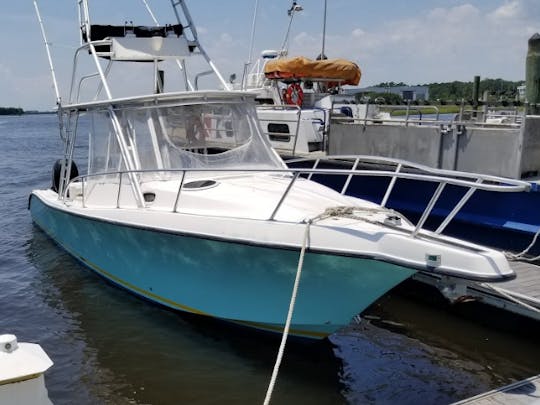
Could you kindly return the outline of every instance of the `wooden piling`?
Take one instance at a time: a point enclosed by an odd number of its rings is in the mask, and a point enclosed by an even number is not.
[[[536,33],[528,40],[528,51],[526,59],[526,97],[530,107],[529,113],[534,114],[540,114],[540,33]]]

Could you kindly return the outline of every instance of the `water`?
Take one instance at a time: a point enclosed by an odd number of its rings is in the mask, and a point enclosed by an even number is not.
[[[70,257],[33,225],[26,206],[31,189],[49,187],[52,164],[61,151],[55,115],[40,116],[0,117],[0,333],[15,333],[20,341],[39,342],[56,364],[45,374],[49,395],[55,404],[225,404],[262,403],[280,341],[220,324],[197,321],[150,304],[108,284]],[[446,404],[539,373],[538,328],[529,330],[529,337],[516,335],[511,329],[505,333],[465,319],[443,305],[425,305],[405,296],[393,293],[384,297],[371,307],[360,324],[353,324],[326,343],[313,345],[290,344],[287,349],[273,398],[274,404]]]

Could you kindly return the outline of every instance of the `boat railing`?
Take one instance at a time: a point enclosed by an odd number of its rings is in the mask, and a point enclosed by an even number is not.
[[[390,181],[380,203],[381,207],[385,207],[398,179],[406,179],[434,183],[438,185],[410,235],[416,236],[424,227],[446,186],[450,185],[464,188],[464,194],[442,221],[434,233],[441,234],[451,221],[477,190],[496,192],[521,192],[530,191],[532,185],[527,182],[487,175],[449,171],[431,168],[396,159],[391,159],[368,156],[341,156],[311,159],[295,159],[287,163],[291,164],[310,165],[312,167],[295,167],[279,169],[216,169],[212,168],[198,169],[165,169],[122,171],[115,171],[82,175],[71,180],[61,197],[64,203],[70,203],[80,195],[82,202],[82,208],[88,207],[86,199],[89,187],[85,186],[92,178],[97,180],[109,177],[108,184],[116,184],[116,180],[111,182],[110,178],[118,178],[115,201],[110,208],[128,208],[121,204],[122,187],[125,181],[131,182],[136,178],[139,182],[139,188],[147,175],[155,175],[162,180],[167,179],[179,181],[174,200],[169,210],[177,213],[181,205],[181,197],[187,174],[197,174],[210,173],[214,176],[218,174],[252,174],[261,173],[287,176],[289,180],[286,187],[268,216],[268,220],[273,221],[299,178],[308,180],[316,176],[337,176],[343,179],[344,183],[340,194],[347,194],[352,180],[361,177],[389,177]],[[350,167],[345,169],[334,169],[318,168],[321,164],[330,161]],[[78,188],[82,191],[79,195],[70,191]]]
[[[118,92],[124,94],[128,88],[124,85],[116,85],[116,80],[112,80],[113,65],[122,66],[120,71],[125,72],[126,62],[147,62],[153,66],[152,84],[156,93],[164,92],[164,77],[166,70],[180,78],[175,87],[183,87],[185,91],[197,91],[199,78],[213,74],[224,89],[231,89],[230,83],[226,81],[199,41],[197,30],[184,0],[172,0],[171,5],[176,22],[172,24],[159,24],[148,4],[144,2],[146,8],[154,22],[154,26],[136,26],[130,21],[121,26],[97,25],[90,21],[90,14],[87,0],[78,0],[80,31],[81,29],[81,46],[75,51],[68,104],[80,103],[84,90],[93,90],[83,99],[88,102],[96,101],[100,97],[110,100],[117,97],[112,86],[118,87]],[[88,73],[89,68],[85,66],[84,73],[78,73],[81,55],[89,55],[93,61],[94,72]],[[190,77],[185,62],[193,56],[200,56],[205,60],[207,68],[195,64],[189,69]],[[97,82],[96,90],[86,89],[86,85],[92,78]],[[102,66],[100,59],[107,60],[106,66]],[[159,64],[166,60],[174,63]],[[134,92],[138,91],[137,86],[133,86]]]
[[[523,122],[525,115],[525,110],[521,111],[516,107],[512,109],[497,107],[487,107],[482,110],[478,109],[468,108],[462,103],[456,112],[450,113],[452,118],[441,118],[441,111],[440,106],[430,105],[420,105],[413,104],[409,101],[406,105],[382,105],[366,102],[365,104],[365,115],[362,117],[344,117],[339,114],[331,114],[331,121],[339,123],[357,123],[365,125],[372,124],[387,124],[407,126],[411,125],[454,126],[468,126],[498,128],[520,128]],[[372,107],[376,106],[376,111],[389,113],[389,117],[385,117],[374,113]],[[489,118],[506,118],[498,122]],[[395,112],[400,112],[401,115],[391,115]]]
[[[412,125],[423,126],[432,125],[430,126],[459,127],[478,127],[501,128],[507,129],[510,128],[520,129],[522,120],[516,120],[516,122],[479,122],[463,120],[459,120],[459,117],[453,117],[450,119],[428,119],[412,118],[408,117],[402,118],[398,117],[394,118],[386,118],[374,116],[360,117],[345,117],[334,115],[331,116],[331,121],[335,123],[358,124],[366,125],[377,124],[386,124],[406,126]]]

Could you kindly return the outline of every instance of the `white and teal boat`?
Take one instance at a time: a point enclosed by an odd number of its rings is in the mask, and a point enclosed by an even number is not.
[[[182,1],[171,2],[179,21],[173,26],[138,27],[90,25],[86,1],[81,1],[82,46],[77,50],[69,103],[59,102],[61,136],[65,143],[65,154],[56,167],[52,188],[32,191],[29,204],[33,221],[64,249],[105,279],[135,294],[170,308],[280,333],[284,327],[302,245],[306,248],[290,333],[301,337],[324,338],[343,326],[382,295],[419,270],[478,280],[498,280],[514,276],[503,253],[422,230],[423,222],[414,225],[395,212],[372,203],[345,195],[310,180],[312,174],[325,172],[315,169],[288,169],[259,128],[253,94],[237,91],[205,91],[196,89],[201,73],[188,76],[187,60],[196,54],[203,55],[223,85],[227,86],[199,44],[194,26]],[[127,62],[135,62],[138,75],[149,71],[150,94],[114,97],[112,78],[117,66],[124,78],[131,78]],[[74,145],[82,138],[88,139],[88,163],[80,176],[73,161]],[[165,91],[162,68],[171,61],[184,88],[179,91]],[[476,183],[430,176],[430,181],[475,187]],[[94,63],[95,72],[76,68],[84,56]],[[84,89],[92,81],[98,82],[90,98],[83,100]],[[326,173],[361,175],[362,171],[333,170]],[[142,75],[133,85],[144,83],[147,77]],[[380,176],[390,176],[394,173],[381,171]]]

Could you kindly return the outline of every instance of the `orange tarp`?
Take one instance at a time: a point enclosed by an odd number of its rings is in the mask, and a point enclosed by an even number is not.
[[[360,68],[355,63],[342,59],[313,60],[303,57],[295,57],[293,58],[283,58],[271,60],[265,65],[265,77],[272,79],[309,78],[343,80],[342,84],[356,85],[360,82],[361,74]]]

